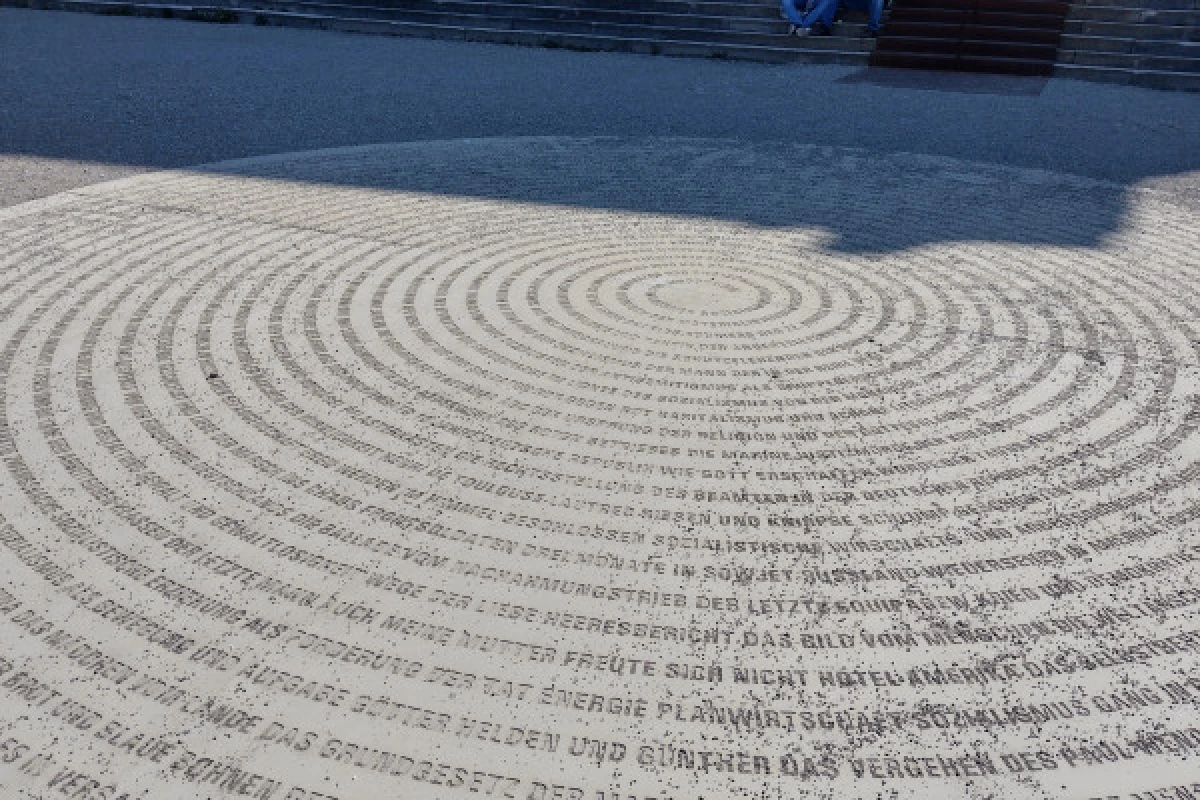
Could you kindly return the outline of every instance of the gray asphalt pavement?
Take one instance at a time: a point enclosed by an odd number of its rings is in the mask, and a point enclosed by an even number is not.
[[[886,73],[836,66],[768,65],[555,50],[0,8],[0,204],[6,205],[134,172],[279,152],[383,142],[516,135],[586,135],[719,137],[754,142],[788,141],[951,156],[976,161],[1053,170],[1130,184],[1156,183],[1194,190],[1200,182],[1200,96],[1071,81]]]

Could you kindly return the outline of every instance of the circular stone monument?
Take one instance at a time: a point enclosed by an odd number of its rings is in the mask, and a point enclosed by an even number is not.
[[[819,148],[673,140],[529,139],[423,143],[310,153],[148,176],[83,189],[0,212],[0,796],[36,798],[504,798],[521,800],[1177,797],[1200,776],[1200,546],[1200,217],[1165,194],[959,161]]]

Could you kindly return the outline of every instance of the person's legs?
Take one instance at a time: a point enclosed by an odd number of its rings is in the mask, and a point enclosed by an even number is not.
[[[868,7],[868,16],[867,31],[876,34],[879,30],[881,18],[884,6],[884,0],[869,0]]]
[[[826,33],[832,29],[834,18],[840,0],[816,0],[812,10],[805,14],[801,26],[805,28],[823,28]]]
[[[781,0],[781,9],[786,19],[795,26],[804,27],[804,14],[797,9],[796,0]]]
[[[868,12],[868,21],[866,29],[869,35],[877,33],[880,25],[881,16],[884,6],[885,0],[841,0],[847,7],[859,10],[864,10]]]

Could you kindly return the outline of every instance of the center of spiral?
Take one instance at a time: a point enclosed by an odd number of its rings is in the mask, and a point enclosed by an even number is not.
[[[673,281],[658,288],[655,293],[660,302],[678,310],[702,313],[730,313],[743,309],[753,301],[754,293],[731,282],[709,279]]]

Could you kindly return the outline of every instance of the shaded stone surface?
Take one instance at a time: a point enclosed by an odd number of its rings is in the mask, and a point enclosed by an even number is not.
[[[942,158],[710,141],[546,138],[433,142],[301,154],[100,184],[0,212],[0,789],[13,796],[52,797],[96,784],[113,797],[687,798],[1127,796],[1192,783],[1200,751],[1195,576],[1200,408],[1196,212],[1164,193]]]

